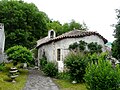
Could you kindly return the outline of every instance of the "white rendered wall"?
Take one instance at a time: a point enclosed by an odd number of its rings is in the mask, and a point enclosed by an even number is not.
[[[41,58],[42,58],[43,51],[42,53],[43,49],[45,52],[45,54],[47,58],[47,60],[55,62],[56,62],[56,60],[59,64],[58,63],[59,66],[58,69],[61,65],[62,67],[61,62],[63,62],[66,56],[69,52],[68,47],[69,49],[69,45],[75,43],[75,42],[79,42],[80,40],[84,41],[88,43],[94,42],[98,42],[96,43],[102,45],[103,49],[102,49],[104,52],[105,46],[103,40],[96,35],[92,35],[90,36],[75,38],[67,38],[60,40],[56,42],[51,42],[53,43],[46,44],[42,46],[38,49],[38,59]],[[57,54],[57,49],[61,49],[61,61],[57,61]]]

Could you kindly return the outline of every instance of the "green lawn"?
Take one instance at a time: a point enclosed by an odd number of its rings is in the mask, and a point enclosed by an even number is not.
[[[8,77],[7,73],[8,75],[8,71],[0,72],[0,90],[22,90],[22,89],[24,86],[27,78],[28,72],[29,71],[25,70],[21,69],[20,71],[20,75],[16,78],[16,82],[14,83],[10,81],[12,80]]]
[[[54,81],[60,88],[60,90],[87,90],[84,83],[82,84],[72,84],[71,82],[64,80],[54,79]]]

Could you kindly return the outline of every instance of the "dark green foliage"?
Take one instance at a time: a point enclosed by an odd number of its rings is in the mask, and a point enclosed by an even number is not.
[[[57,76],[58,72],[57,65],[56,64],[52,62],[48,62],[46,56],[44,54],[42,59],[40,59],[40,66],[41,70],[45,73],[45,75],[52,77],[53,77]]]
[[[24,62],[32,64],[33,63],[33,59],[32,54],[29,49],[25,48],[27,47],[19,46],[14,46],[12,47],[7,50],[6,49],[7,56],[8,54],[8,59],[10,60],[14,60],[13,61],[15,65],[19,62],[24,63],[26,63]]]
[[[87,43],[86,42],[81,40],[80,42],[79,40],[79,46],[78,44],[80,51],[84,51],[86,48]]]
[[[74,20],[73,19],[70,23],[66,23],[62,25],[59,21],[53,21],[49,19],[47,15],[43,12],[38,10],[38,8],[34,5],[36,4],[31,3],[27,3],[23,1],[15,0],[1,0],[0,3],[0,22],[5,24],[5,30],[6,40],[5,49],[7,49],[13,46],[17,45],[21,45],[26,47],[30,49],[31,49],[36,46],[36,41],[41,38],[42,38],[47,35],[47,31],[51,29],[54,29],[56,31],[57,35],[59,35],[72,30],[77,29],[83,30],[87,30],[86,26],[83,22],[83,24],[80,24]]]
[[[31,49],[32,48],[35,46],[36,42],[36,40],[37,40],[41,37],[43,37],[47,35],[47,25],[46,25],[49,21],[49,19],[47,15],[43,12],[39,11],[37,7],[36,8],[35,4],[31,3],[24,3],[26,2],[19,0],[21,1],[17,0],[3,0],[1,1],[0,2],[0,22],[3,23],[4,23],[5,27],[6,40],[6,44],[5,44],[6,49],[7,49],[13,46],[17,45],[21,45]]]
[[[120,44],[118,40],[115,40],[112,44],[112,56],[119,60],[120,58],[120,47],[119,49],[120,45],[119,47]]]
[[[69,49],[72,50],[76,49],[78,47],[78,43],[76,42],[74,43],[70,45],[69,44]]]
[[[85,51],[87,44],[86,42],[81,40],[80,42],[79,40],[79,43],[76,42],[70,45],[69,44],[69,48],[70,50],[79,49],[81,51]]]
[[[115,32],[114,36],[116,39],[112,44],[112,56],[116,58],[116,59],[120,59],[120,9],[118,9],[116,10],[117,14],[117,19],[118,21],[116,25],[114,25],[115,27],[114,34]]]
[[[86,83],[87,89],[90,90],[119,90],[120,88],[119,89],[120,79],[120,70],[118,65],[116,68],[112,68],[112,66],[110,62],[106,60],[99,58],[98,63],[99,64],[93,64],[93,63],[88,65],[88,67],[86,69],[86,73],[84,79]]]
[[[64,23],[62,27],[62,33],[69,32],[67,31],[71,31],[70,28],[70,24],[68,23]]]
[[[56,34],[58,35],[62,34],[62,24],[58,21],[52,21],[48,23],[47,24],[48,30],[52,29],[55,30]]]
[[[47,76],[53,77],[57,75],[58,74],[58,70],[56,64],[52,62],[47,62],[47,65],[46,63],[42,70]]]
[[[36,49],[32,49],[31,51],[33,54],[34,58],[37,58],[38,54],[38,50],[35,48]]]
[[[40,67],[42,70],[47,63],[47,61],[46,57],[42,57],[44,58],[40,59]]]
[[[60,35],[66,32],[71,31],[75,29],[82,30],[87,30],[86,24],[85,23],[81,24],[75,21],[76,20],[71,20],[71,22],[69,23],[64,23],[63,25],[58,21],[51,21],[48,23],[47,24],[47,28],[48,30],[53,29],[56,31],[57,35]]]
[[[95,42],[90,43],[88,44],[88,48],[90,53],[101,53],[102,51],[102,46],[97,44],[97,42],[93,43]]]
[[[69,24],[70,31],[75,29],[82,30],[86,30],[84,26],[85,25],[80,24],[74,20],[72,20]]]
[[[76,49],[77,50],[87,52],[86,47],[88,47],[88,52],[92,53],[90,54],[97,53],[101,53],[102,51],[102,46],[97,44],[97,42],[94,43],[94,42],[89,43],[89,44],[84,41],[80,40],[82,41],[79,41],[79,43],[76,42],[70,45],[69,44],[69,49],[72,50]]]
[[[38,58],[38,50],[35,48],[31,50],[33,57],[35,65],[39,64],[38,63],[37,56]]]
[[[83,82],[84,81],[83,78],[85,73],[85,69],[87,65],[87,62],[85,58],[87,57],[82,53],[71,53],[66,57],[65,61],[65,65],[69,71],[68,71],[70,75],[71,80],[74,80],[78,82]]]

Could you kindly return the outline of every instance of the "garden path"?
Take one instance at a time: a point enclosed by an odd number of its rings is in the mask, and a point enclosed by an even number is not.
[[[25,86],[23,90],[59,90],[58,86],[54,83],[53,82],[50,77],[47,77],[43,75],[42,74],[39,70],[29,70],[28,80],[27,81]]]

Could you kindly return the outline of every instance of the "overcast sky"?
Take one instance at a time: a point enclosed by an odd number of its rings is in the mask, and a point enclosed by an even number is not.
[[[114,39],[114,37],[112,36],[114,29],[111,25],[116,23],[117,22],[116,18],[116,14],[115,9],[120,9],[120,0],[23,0],[26,2],[31,2],[35,4],[39,9],[41,11],[45,12],[49,17],[51,19],[60,21],[62,24],[66,22],[70,22],[73,19],[78,22],[80,23],[85,22],[87,25],[90,31],[96,31],[106,38],[108,41],[112,42]]]

